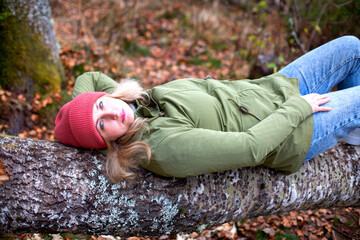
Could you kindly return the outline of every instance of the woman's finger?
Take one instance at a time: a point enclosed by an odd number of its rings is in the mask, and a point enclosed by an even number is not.
[[[321,111],[329,111],[332,109],[329,107],[320,107],[320,105],[322,105],[330,101],[330,97],[326,94],[321,95],[316,93],[311,93],[313,94],[310,94],[302,96],[310,105],[312,108],[314,113]]]
[[[330,99],[328,96],[327,98],[323,98],[318,100],[318,105],[322,105],[330,101]]]
[[[316,111],[316,112],[323,111],[329,111],[333,109],[329,107],[318,107]]]
[[[321,97],[319,98],[325,98],[329,97],[328,94],[322,94],[317,96]]]

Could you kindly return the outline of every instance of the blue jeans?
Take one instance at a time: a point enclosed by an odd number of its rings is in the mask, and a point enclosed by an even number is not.
[[[311,93],[317,93],[322,94],[326,93],[330,96],[331,100],[322,106],[328,106],[333,109],[328,112],[320,112],[313,114],[314,124],[313,135],[311,145],[306,157],[305,161],[311,159],[322,152],[334,146],[338,141],[360,125],[360,41],[356,37],[350,36],[345,36],[327,43],[309,52],[283,68],[279,72],[289,77],[295,77],[299,79],[300,94],[305,95]],[[336,85],[339,91],[328,92]]]

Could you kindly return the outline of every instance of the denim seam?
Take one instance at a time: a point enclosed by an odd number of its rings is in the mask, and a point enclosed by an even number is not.
[[[338,129],[343,127],[355,121],[356,120],[358,119],[356,118],[355,118],[353,119],[352,120],[347,122],[346,124],[342,125],[339,126],[334,129],[330,132],[328,134],[324,135],[320,138],[315,141],[312,141],[313,144],[310,145],[312,146],[314,145],[323,138],[333,133]]]
[[[329,72],[323,79],[323,80],[319,82],[317,86],[315,86],[313,90],[309,92],[314,93],[326,80],[327,79],[335,72],[346,64],[350,62],[355,59],[360,59],[360,56],[356,55],[352,57],[348,59],[347,59],[334,68],[330,71]]]
[[[308,93],[311,93],[310,88],[307,81],[303,81],[305,86],[306,86],[306,89]],[[298,70],[299,73],[302,78],[302,79],[306,79],[307,78],[303,75],[302,71],[300,71]],[[299,92],[301,92],[301,90],[299,87]]]

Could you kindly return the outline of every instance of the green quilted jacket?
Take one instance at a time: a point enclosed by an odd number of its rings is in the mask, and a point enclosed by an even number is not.
[[[155,87],[147,91],[153,102],[150,106],[139,106],[134,116],[148,118],[149,133],[140,134],[141,139],[149,144],[152,152],[151,162],[143,167],[151,171],[164,176],[183,177],[258,165],[262,165],[289,173],[293,172],[299,169],[310,146],[313,130],[312,107],[299,95],[298,80],[278,73],[255,80],[240,80],[234,81],[206,79],[208,80],[190,78],[177,80]],[[73,97],[81,93],[92,91],[100,91],[111,92],[117,83],[113,80],[100,72],[88,72],[78,77],[74,87]]]

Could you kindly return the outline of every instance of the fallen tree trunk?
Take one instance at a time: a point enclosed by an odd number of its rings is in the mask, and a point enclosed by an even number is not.
[[[200,231],[229,221],[293,210],[353,206],[360,206],[360,166],[358,161],[360,154],[360,148],[342,144],[308,162],[296,173],[287,176],[263,167],[249,168],[210,174],[182,179],[160,177],[141,169],[138,181],[110,184],[103,175],[102,166],[105,157],[99,153],[70,147],[54,142],[0,136],[0,159],[10,177],[10,181],[4,181],[0,186],[0,232],[15,233],[25,232],[52,233],[65,232],[89,234],[110,234],[124,237],[131,236],[157,236],[170,233]]]

